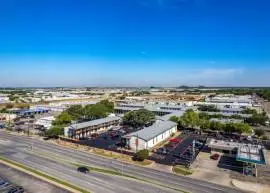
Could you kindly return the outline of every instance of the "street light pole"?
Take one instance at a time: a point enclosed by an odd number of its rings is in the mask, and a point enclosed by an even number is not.
[[[29,138],[29,128],[30,130],[29,126],[30,120],[28,116],[28,129],[27,134]]]
[[[121,161],[122,167],[122,171],[121,172],[123,177],[123,159],[122,161],[123,157],[122,148],[121,149],[121,153],[122,157]]]

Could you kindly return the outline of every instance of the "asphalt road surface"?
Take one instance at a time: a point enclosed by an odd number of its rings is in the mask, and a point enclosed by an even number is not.
[[[15,169],[14,169],[2,164],[0,164],[0,178],[3,179],[8,180],[9,182],[23,187],[25,191],[25,193],[51,193],[69,193],[68,191],[61,189],[51,184],[36,178],[30,175],[24,173]],[[3,191],[2,189],[0,192]]]
[[[19,136],[11,135],[0,130],[0,153],[6,157],[45,172],[58,178],[63,179],[94,192],[156,192],[176,192],[175,190],[162,188],[162,187],[136,181],[124,179],[119,177],[93,173],[86,175],[79,173],[71,166],[64,162],[69,162],[98,167],[104,167],[110,169],[114,169],[119,171],[123,171],[123,173],[145,179],[156,183],[163,184],[172,188],[184,190],[189,192],[204,193],[209,193],[213,192],[218,193],[239,193],[244,191],[207,182],[193,179],[187,177],[175,175],[170,173],[163,172],[148,168],[141,167],[130,164],[123,164],[119,161],[100,157],[95,155],[80,151],[58,146],[44,141],[28,138],[24,136]],[[28,150],[30,146],[33,146],[33,151]],[[64,160],[63,163],[59,163],[59,160]],[[56,161],[48,158],[53,157]]]

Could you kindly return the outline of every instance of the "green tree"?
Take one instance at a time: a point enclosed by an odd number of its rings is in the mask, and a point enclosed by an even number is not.
[[[257,111],[254,109],[246,108],[248,109],[245,109],[241,112],[244,114],[257,114]]]
[[[215,121],[211,121],[213,122],[210,122],[210,129],[216,131],[221,131],[223,128],[223,124],[219,122]]]
[[[176,116],[172,116],[172,118],[171,116],[169,120],[173,122],[178,123],[179,122],[179,118]]]
[[[82,106],[80,105],[73,105],[69,107],[66,111],[69,115],[71,115],[73,119],[78,119],[84,116],[84,110]]]
[[[236,123],[234,125],[235,129],[235,133],[236,132],[240,134],[245,133],[251,133],[252,131],[252,129],[248,124],[244,123]]]
[[[8,96],[10,101],[15,101],[19,99],[19,97],[15,95],[10,95]]]
[[[198,113],[195,112],[191,109],[187,110],[183,115],[183,116],[180,117],[179,122],[181,127],[189,128],[188,127],[194,128],[199,126],[200,125],[200,121]]]
[[[210,124],[212,123],[208,120],[204,119],[200,119],[199,124],[200,128],[203,130],[211,129],[210,128]]]
[[[265,133],[266,132],[262,129],[255,129],[254,131],[256,136],[257,135],[259,137],[263,136]]]
[[[226,123],[228,124],[224,124],[223,129],[223,131],[227,133],[231,133],[235,132],[235,128],[233,123]]]
[[[106,107],[107,107],[108,112],[112,113],[114,110],[114,103],[109,101],[110,100],[102,100],[97,104],[101,104],[105,106]]]
[[[71,123],[72,119],[72,116],[70,115],[66,112],[62,112],[56,119],[56,120],[51,123],[55,126],[64,126]]]
[[[2,108],[0,111],[0,113],[8,113],[7,109],[6,108]]]
[[[101,103],[93,105],[87,106],[85,107],[86,117],[88,119],[92,120],[106,117],[107,115],[108,117],[109,112],[107,107],[103,104],[99,104]]]
[[[136,153],[133,158],[134,161],[145,161],[143,160],[148,159],[149,155],[149,151],[146,149],[142,150],[141,150]]]
[[[261,125],[266,125],[266,121],[269,120],[267,116],[261,113],[262,114],[254,113],[253,115],[245,120],[245,122],[249,124],[254,126]]]
[[[199,105],[198,110],[202,111],[215,112],[219,112],[220,110],[215,107],[217,106],[211,105]]]
[[[55,126],[53,126],[53,127],[46,131],[45,134],[47,136],[56,136],[63,135],[64,134],[64,130],[63,127]]]
[[[129,112],[124,114],[123,121],[124,123],[134,127],[136,128],[138,127],[142,127],[153,123],[154,121],[155,123],[155,114],[152,112],[145,109],[139,109],[141,110],[131,111]]]

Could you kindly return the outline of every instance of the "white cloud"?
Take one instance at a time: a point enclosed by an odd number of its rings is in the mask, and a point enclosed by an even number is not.
[[[235,82],[235,86],[236,85],[240,82],[235,81],[238,78],[243,76],[245,72],[243,69],[233,68],[207,68],[203,69],[186,69],[180,72],[170,76],[171,78],[171,84],[175,84],[176,83],[180,84],[193,85],[201,85],[212,86],[216,85],[216,86],[220,85],[232,84],[230,83]]]
[[[235,77],[233,76],[239,75],[243,73],[243,70],[241,69],[237,69],[232,68],[228,69],[206,69],[200,70],[198,71],[200,79],[201,78],[214,78],[221,79],[231,77]]]

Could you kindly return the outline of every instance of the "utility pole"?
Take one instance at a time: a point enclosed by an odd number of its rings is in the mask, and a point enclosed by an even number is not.
[[[123,177],[123,158],[122,147],[121,149],[121,153],[122,157],[121,161],[122,167],[122,171],[121,172]]]
[[[9,118],[8,125],[8,129],[11,130],[10,126],[11,124],[10,115],[10,111],[8,111]]]
[[[138,135],[137,133],[135,144],[136,142],[136,152],[137,154],[138,146]]]
[[[28,129],[27,134],[29,138],[29,134],[30,130],[29,132],[30,127],[29,129],[30,125],[29,127],[30,121],[29,117],[27,118],[28,120]]]

